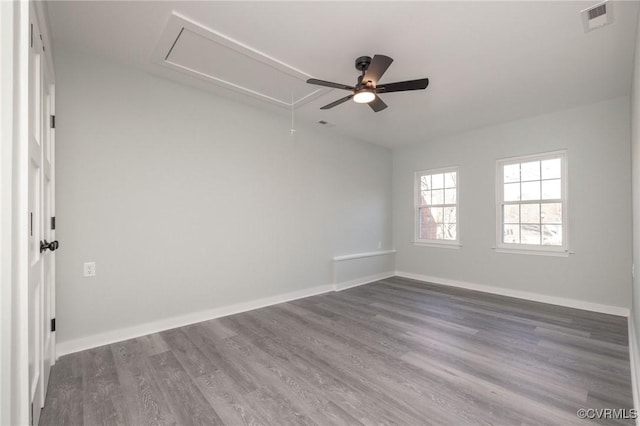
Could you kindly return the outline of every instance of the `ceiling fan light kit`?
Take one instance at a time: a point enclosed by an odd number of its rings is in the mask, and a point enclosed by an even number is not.
[[[360,90],[355,92],[353,99],[356,103],[368,103],[372,102],[375,98],[376,96],[374,92],[368,89],[362,89]]]
[[[378,85],[378,81],[386,71],[393,61],[389,56],[375,54],[373,59],[367,56],[363,56],[356,59],[355,64],[356,69],[362,72],[358,78],[356,86],[352,86],[315,79],[308,79],[307,83],[333,88],[351,91],[351,95],[344,97],[322,107],[320,109],[329,109],[341,104],[351,99],[358,103],[365,103],[369,105],[375,113],[388,107],[380,98],[378,94],[403,91],[420,90],[426,89],[429,83],[428,78]]]

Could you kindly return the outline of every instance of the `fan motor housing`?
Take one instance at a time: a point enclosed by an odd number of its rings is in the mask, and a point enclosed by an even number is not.
[[[368,56],[363,56],[358,58],[357,58],[355,62],[355,68],[360,71],[366,71],[366,70],[369,66],[371,62],[372,58]]]

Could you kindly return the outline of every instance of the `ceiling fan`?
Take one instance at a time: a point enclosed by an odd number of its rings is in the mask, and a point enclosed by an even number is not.
[[[357,84],[353,86],[315,79],[308,79],[306,83],[351,91],[351,94],[335,101],[320,108],[321,109],[330,109],[347,101],[352,98],[357,103],[367,103],[372,108],[374,112],[378,112],[388,107],[380,98],[377,94],[405,91],[426,89],[429,83],[429,78],[383,84],[379,85],[378,81],[386,71],[393,61],[389,56],[375,54],[373,59],[368,56],[363,56],[356,59],[355,64],[356,69],[362,72],[362,75],[358,76]]]

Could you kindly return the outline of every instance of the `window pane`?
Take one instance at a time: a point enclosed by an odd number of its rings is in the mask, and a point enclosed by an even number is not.
[[[418,182],[417,197],[418,219],[416,227],[416,238],[420,240],[457,240],[457,170],[440,173],[417,175]]]
[[[420,208],[420,220],[419,239],[435,239],[436,235],[436,225],[432,215],[429,208]]]
[[[520,180],[520,164],[514,164],[512,165],[505,165],[503,175],[504,179],[504,183],[515,182],[521,181]]]
[[[518,183],[507,183],[509,184],[504,184],[504,201],[519,201],[520,199],[520,184]]]
[[[456,172],[448,172],[450,173],[445,173],[445,187],[448,188],[454,188],[457,186],[456,183]]]
[[[527,181],[540,180],[540,161],[535,161],[533,162],[521,163],[521,181]]]
[[[561,179],[554,179],[552,180],[542,181],[542,199],[561,199]]]
[[[432,193],[432,205],[444,204],[444,190],[440,189],[438,190],[433,190]]]
[[[454,224],[457,222],[456,213],[456,207],[445,207],[444,210],[444,221],[445,223]]]
[[[540,225],[521,225],[520,234],[521,232],[521,244],[529,244],[540,245]]]
[[[521,223],[532,224],[540,224],[540,204],[523,204],[519,207],[521,207]]]
[[[456,238],[456,224],[446,224],[444,225],[443,226],[443,235],[445,240],[455,240]]]
[[[561,161],[558,157],[558,159],[554,159],[542,161],[541,168],[542,166],[542,179],[548,179],[561,178]]]
[[[542,245],[562,245],[562,225],[542,225]]]
[[[447,204],[456,204],[456,194],[457,190],[454,188],[448,188],[446,189],[445,190],[445,196],[444,203]]]
[[[433,219],[436,223],[440,224],[444,222],[444,208],[442,207],[431,207],[430,209]]]
[[[504,225],[503,240],[504,243],[520,243],[520,232],[519,225]]]
[[[431,191],[421,191],[420,198],[420,205],[427,205],[431,204]]]
[[[436,237],[436,233],[437,225],[433,223],[429,224],[423,224],[420,229],[420,239],[435,239]]]
[[[534,181],[532,182],[523,182],[521,192],[522,190],[521,199],[524,200],[540,200],[540,181]]]
[[[516,157],[504,161],[498,160],[502,181],[498,184],[502,186],[502,199],[498,199],[498,211],[501,221],[499,225],[502,229],[498,244],[514,245],[551,246],[567,247],[563,235],[565,228],[564,218],[566,206],[564,196],[564,154],[558,154],[554,157],[549,157],[549,154],[541,154],[540,156]]]
[[[503,219],[504,223],[520,223],[520,205],[503,205]]]
[[[541,223],[549,223],[562,224],[562,203],[543,203],[541,206]]]
[[[427,190],[431,189],[431,176],[429,175],[425,176],[421,176],[421,180],[420,178],[421,184],[421,190]]]
[[[436,175],[431,175],[432,181],[432,189],[440,189],[444,187],[444,175],[442,174],[434,174]]]

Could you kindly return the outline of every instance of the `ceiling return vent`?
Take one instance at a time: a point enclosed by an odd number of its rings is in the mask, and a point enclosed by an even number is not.
[[[608,1],[604,1],[581,11],[582,19],[585,33],[609,24],[613,22],[612,4]]]

